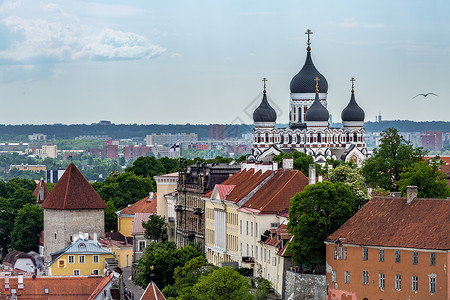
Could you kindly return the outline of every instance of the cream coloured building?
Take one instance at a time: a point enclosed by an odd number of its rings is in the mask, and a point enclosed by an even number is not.
[[[176,241],[175,235],[176,227],[176,219],[175,206],[177,205],[178,199],[176,191],[179,177],[178,172],[174,172],[176,173],[171,173],[162,175],[154,176],[156,182],[157,188],[157,215],[165,217],[167,224],[167,235],[168,241],[172,242]]]

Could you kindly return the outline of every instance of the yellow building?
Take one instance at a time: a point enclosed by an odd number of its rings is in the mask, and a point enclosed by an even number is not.
[[[114,254],[120,268],[127,267],[131,266],[133,257],[133,242],[131,237],[127,237],[123,236],[120,232],[108,232],[104,238],[99,238],[99,243],[101,244],[102,248]]]
[[[35,165],[23,164],[23,163],[20,165],[10,165],[10,171],[13,169],[17,169],[21,171],[28,171],[38,173],[42,171],[45,172],[46,170],[46,165]]]
[[[48,270],[48,275],[59,276],[64,275],[68,276],[87,275],[104,275],[105,261],[106,258],[115,258],[113,254],[102,248],[97,241],[82,239],[78,239],[67,247],[57,252],[51,254],[52,260],[49,265]]]
[[[127,237],[131,237],[132,230],[135,213],[149,213],[156,214],[157,210],[157,194],[150,191],[149,196],[115,213],[118,215],[118,230],[123,236]]]

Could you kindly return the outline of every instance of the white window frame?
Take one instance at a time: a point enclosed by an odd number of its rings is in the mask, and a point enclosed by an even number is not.
[[[363,251],[363,261],[367,261],[368,259],[368,248],[365,248],[364,246]]]
[[[75,256],[73,255],[68,255],[68,263],[70,264],[74,264],[75,262]]]
[[[346,284],[349,284],[350,282],[350,273],[349,271],[345,271],[344,274],[344,279]]]
[[[99,255],[93,255],[93,263],[99,263]]]
[[[400,274],[396,274],[395,277],[395,289],[399,291],[401,290],[401,276]]]
[[[414,292],[418,292],[418,276],[414,275],[412,277],[412,291]]]
[[[416,265],[417,263],[418,265],[418,253],[417,251],[413,251],[412,254],[412,264]]]
[[[98,269],[93,269],[92,274],[95,275],[100,275],[100,270]]]
[[[369,272],[370,271],[366,270],[361,271],[363,272],[363,284],[369,284]]]
[[[394,259],[395,263],[401,263],[401,254],[400,250],[395,250],[395,252]]]
[[[78,260],[80,264],[84,264],[85,262],[85,256],[83,255],[79,255],[79,259]]]
[[[383,273],[379,273],[379,288],[382,290],[386,289],[385,288],[385,274]]]
[[[384,254],[384,249],[379,249],[379,262],[384,262],[384,256],[385,252]]]
[[[435,252],[431,252],[430,255],[430,266],[435,266],[436,264],[436,254]]]
[[[436,292],[436,275],[434,274],[430,274],[429,277],[429,290],[430,294],[435,294]]]
[[[336,283],[337,281],[337,274],[336,270],[332,270],[332,282]]]
[[[338,248],[338,259],[341,260],[343,259],[343,249],[342,245],[339,245]]]
[[[146,246],[146,241],[144,240],[139,240],[138,243],[138,251],[141,252],[145,250]],[[140,246],[143,245],[143,247]]]
[[[74,269],[73,272],[74,277],[75,276],[79,276],[80,274],[80,270],[78,269]]]

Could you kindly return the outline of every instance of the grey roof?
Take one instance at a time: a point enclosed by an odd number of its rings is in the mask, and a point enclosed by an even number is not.
[[[64,254],[82,254],[80,255],[87,254],[112,254],[112,253],[102,248],[98,242],[95,242],[91,240],[81,239],[79,239],[74,242],[68,246],[63,249],[56,252],[50,254],[53,258],[56,254],[57,256],[51,263],[50,261],[50,265],[60,257]]]
[[[275,110],[272,108],[268,102],[266,94],[264,92],[261,104],[257,107],[253,113],[253,119],[255,123],[258,122],[276,122],[277,115]]]
[[[313,103],[309,108],[306,113],[305,117],[306,121],[328,121],[329,117],[329,112],[320,102],[318,93],[316,93],[314,102]]]
[[[307,52],[306,60],[302,68],[299,73],[294,76],[291,81],[290,86],[291,93],[314,93],[316,88],[315,85],[314,78],[317,77],[319,78],[319,90],[323,93],[327,93],[328,89],[328,84],[326,79],[316,68],[313,63],[310,52]]]
[[[363,110],[357,103],[355,99],[354,93],[352,91],[351,98],[349,104],[345,107],[341,114],[341,117],[342,121],[364,121],[365,117],[365,114]]]

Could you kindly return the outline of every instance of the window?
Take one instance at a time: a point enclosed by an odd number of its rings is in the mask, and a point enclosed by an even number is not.
[[[400,250],[396,250],[395,253],[395,263],[400,263]]]
[[[99,275],[99,269],[93,269],[93,270],[92,274],[95,275]]]
[[[412,276],[412,290],[413,292],[417,292],[418,290],[418,276]]]
[[[243,250],[242,249],[243,247],[241,242],[240,244],[240,254],[242,257],[242,252]]]
[[[250,245],[246,244],[246,256],[249,256],[249,246]]]
[[[77,276],[80,275],[80,270],[73,270],[73,275]]]
[[[364,261],[368,260],[368,248],[363,248],[363,260],[366,260]]]
[[[68,258],[68,263],[72,263],[70,264],[74,263],[74,256],[73,255],[69,255]]]
[[[369,284],[369,271],[365,270],[363,272],[363,284]]]
[[[334,258],[336,261],[337,257],[337,247],[334,247]]]
[[[343,249],[342,245],[339,245],[338,250],[338,259],[341,260],[343,259]]]
[[[146,241],[144,240],[140,240],[138,246],[138,251],[144,251],[144,250],[146,247]]]
[[[250,233],[251,231],[250,235],[253,236],[253,222],[251,222],[251,230]]]
[[[414,251],[413,253],[412,251],[412,263],[414,264],[418,264],[418,252]]]
[[[85,263],[85,256],[84,255],[80,255],[79,258],[79,263]]]
[[[255,256],[254,255],[253,248],[253,244],[251,247],[251,257]]]
[[[350,283],[350,275],[349,271],[345,271],[344,275],[345,273],[345,282],[346,284]]]
[[[258,246],[256,246],[256,259],[258,259]]]
[[[337,282],[337,277],[336,270],[332,270],[332,282]]]
[[[242,220],[240,220],[240,234],[242,234]]]
[[[344,247],[344,260],[347,260],[347,249],[348,248]]]
[[[246,235],[249,235],[249,223],[250,222],[246,221]]]
[[[436,291],[436,279],[435,275],[430,275],[429,280],[429,290],[431,294],[434,294]]]
[[[59,260],[58,263],[58,267],[60,268],[64,268],[65,266],[65,260]]]
[[[55,231],[54,236],[55,241],[57,239],[57,235]]]
[[[271,256],[271,252],[269,249],[268,254],[268,262],[270,263]]]
[[[436,264],[436,255],[433,251],[431,254],[430,252],[430,264],[431,266],[435,266]]]
[[[384,249],[379,249],[379,260],[380,262],[384,262]]]
[[[382,290],[384,290],[385,286],[385,274],[383,273],[379,273],[379,288]]]
[[[258,236],[258,223],[255,223],[255,236]]]
[[[264,261],[267,261],[266,249],[264,249]]]
[[[93,263],[99,263],[99,256],[98,255],[94,255],[93,258]]]
[[[395,289],[397,290],[401,290],[401,275],[397,274],[395,276]]]

